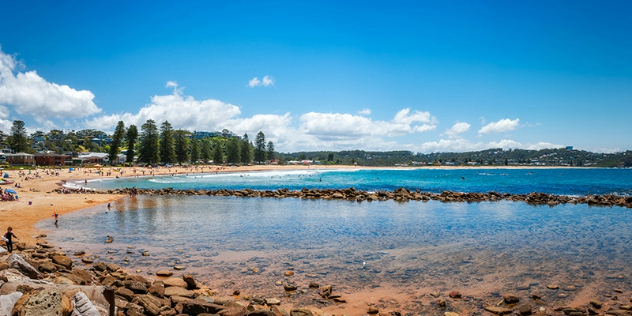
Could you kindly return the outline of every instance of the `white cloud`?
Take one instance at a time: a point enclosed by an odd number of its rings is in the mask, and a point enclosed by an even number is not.
[[[505,132],[515,130],[519,125],[519,119],[512,120],[508,119],[502,119],[496,122],[491,122],[481,128],[478,133],[482,134],[493,133]]]
[[[177,88],[178,85],[176,81],[167,81],[166,86],[167,87],[172,87]]]
[[[248,87],[252,88],[260,86],[268,87],[269,86],[273,86],[275,83],[275,79],[268,75],[266,75],[261,79],[263,80],[259,80],[256,76],[248,82]]]
[[[525,144],[512,140],[503,139],[502,141],[485,143],[481,142],[473,143],[465,139],[459,138],[457,139],[443,139],[433,142],[426,142],[420,145],[418,150],[423,153],[440,152],[459,152],[476,151],[495,148],[501,148],[505,150],[510,149],[520,149],[537,150],[551,148],[561,148],[565,146],[546,142],[530,143]]]
[[[311,112],[303,114],[300,118],[301,124],[299,129],[305,133],[316,137],[322,140],[332,140],[359,139],[364,137],[380,135],[383,136],[390,136],[403,135],[418,132],[424,132],[436,129],[437,120],[427,112],[414,111],[411,115],[409,108],[399,111],[391,121],[375,121],[370,118],[358,115],[338,113],[325,113]],[[413,123],[426,123],[421,125],[416,125]]]
[[[45,123],[48,118],[77,118],[89,116],[101,112],[100,108],[93,102],[94,94],[87,90],[75,90],[66,85],[60,85],[48,82],[34,71],[13,73],[20,64],[13,56],[3,53],[0,47],[0,103],[13,107],[16,113],[31,116],[39,123]]]
[[[470,124],[463,122],[459,122],[457,121],[451,128],[446,130],[445,133],[448,137],[452,138],[459,137],[459,134],[463,133],[467,131],[468,131],[471,126]]]
[[[370,109],[366,108],[368,109],[363,109],[358,112],[359,115],[370,115],[372,113],[371,109]]]

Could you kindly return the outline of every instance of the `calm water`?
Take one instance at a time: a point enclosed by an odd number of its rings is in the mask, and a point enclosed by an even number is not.
[[[361,203],[341,201],[220,197],[141,196],[117,201],[109,213],[103,205],[62,217],[56,230],[51,219],[38,223],[40,229],[49,230],[49,240],[67,249],[84,249],[89,255],[98,255],[104,260],[149,273],[178,264],[185,268],[181,273],[192,273],[229,293],[234,289],[278,296],[284,292],[275,282],[292,280],[304,289],[310,281],[334,284],[339,291],[354,292],[386,288],[416,297],[430,292],[457,289],[482,296],[501,291],[533,291],[543,293],[547,284],[576,285],[581,291],[568,292],[568,300],[582,291],[599,293],[617,287],[630,287],[629,279],[616,276],[632,276],[630,239],[632,234],[631,210],[620,208],[598,208],[585,205],[537,206],[511,202],[482,203],[396,202],[392,201]],[[338,173],[321,173],[317,177],[338,177]],[[114,236],[114,244],[103,243],[107,235]],[[296,274],[288,278],[283,274],[291,267]],[[496,181],[506,181],[500,176],[489,176]],[[150,257],[140,256],[145,249],[151,253]],[[421,172],[426,175],[443,176],[439,173]],[[474,171],[467,178],[477,178]],[[598,187],[596,179],[590,186]],[[385,173],[377,173],[383,180]],[[515,174],[507,177],[520,178]]]
[[[140,188],[209,189],[236,189],[275,190],[283,187],[295,190],[305,188],[347,188],[352,186],[357,189],[373,191],[378,190],[392,190],[402,187],[429,192],[440,192],[447,190],[465,192],[485,192],[494,191],[504,193],[523,194],[533,192],[542,192],[563,195],[605,194],[632,195],[632,169],[469,169],[449,170],[427,169],[391,170],[314,170],[208,174],[196,173],[180,176],[167,176],[145,177],[90,181],[87,186],[106,189],[136,186]]]

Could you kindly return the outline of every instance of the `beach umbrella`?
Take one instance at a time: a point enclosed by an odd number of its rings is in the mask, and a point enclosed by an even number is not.
[[[6,189],[5,192],[14,194],[18,194],[17,193],[15,190],[11,189]]]

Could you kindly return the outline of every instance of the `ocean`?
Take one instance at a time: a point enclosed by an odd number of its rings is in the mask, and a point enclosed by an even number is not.
[[[516,291],[546,291],[549,284],[572,286],[582,290],[565,292],[561,300],[570,300],[580,292],[601,293],[617,287],[629,287],[627,276],[632,275],[630,240],[632,236],[631,210],[618,207],[591,207],[587,205],[534,206],[519,202],[443,203],[435,201],[398,203],[394,201],[362,202],[319,200],[193,196],[140,196],[116,201],[111,210],[98,206],[63,216],[57,229],[49,219],[38,223],[38,228],[48,231],[49,241],[65,249],[83,250],[103,261],[117,263],[130,270],[154,275],[157,270],[182,266],[176,274],[190,273],[219,289],[283,296],[283,288],[276,284],[291,281],[303,288],[310,282],[335,285],[338,290],[347,293],[365,293],[382,289],[414,296],[432,292],[456,289],[483,296]],[[110,188],[122,187],[195,189],[242,188],[262,189],[339,188],[353,187],[365,190],[392,190],[399,187],[434,192],[442,191],[524,193],[537,191],[564,195],[610,194],[629,195],[632,188],[632,169],[467,169],[463,170],[370,170],[348,171],[318,170],[225,174],[191,174],[187,176],[131,178],[88,182],[89,187]],[[106,236],[113,236],[114,243],[105,244]],[[294,274],[290,278],[283,273],[290,269]],[[147,250],[151,256],[141,256]]]

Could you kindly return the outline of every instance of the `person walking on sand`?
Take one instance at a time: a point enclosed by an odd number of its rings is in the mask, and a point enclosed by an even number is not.
[[[4,235],[5,243],[6,241],[7,250],[10,254],[12,252],[13,248],[12,236],[13,237],[14,237],[19,240],[19,239],[12,231],[12,227],[8,227],[7,231]]]

